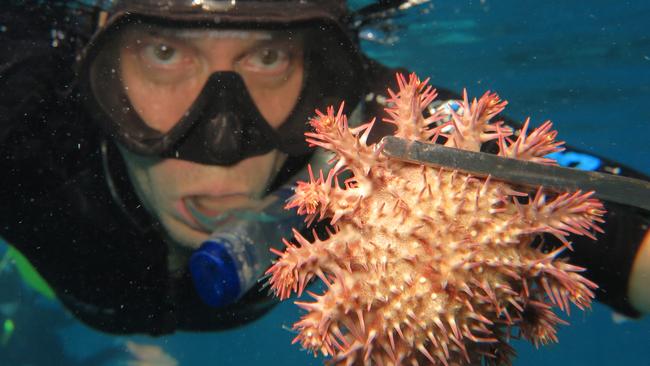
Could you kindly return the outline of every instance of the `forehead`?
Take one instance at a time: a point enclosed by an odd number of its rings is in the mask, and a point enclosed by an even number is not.
[[[200,39],[204,38],[217,39],[227,38],[230,39],[253,40],[271,40],[280,36],[277,32],[274,34],[270,31],[233,30],[210,29],[206,30],[192,29],[183,29],[172,31],[168,29],[162,33],[163,36],[167,35],[183,39]]]
[[[165,27],[149,24],[135,24],[124,28],[121,33],[130,37],[129,38],[140,36],[152,36],[191,40],[212,39],[225,39],[261,41],[300,39],[305,31],[297,30],[256,30],[234,28],[230,29],[193,27],[188,28]]]

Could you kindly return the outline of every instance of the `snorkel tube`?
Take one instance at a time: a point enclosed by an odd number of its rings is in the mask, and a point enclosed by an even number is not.
[[[266,198],[270,202],[260,211],[241,210],[213,217],[202,215],[192,207],[187,207],[202,225],[215,228],[213,232],[191,256],[189,262],[190,273],[196,290],[202,300],[208,305],[214,307],[222,307],[235,302],[256,284],[271,264],[273,256],[270,249],[279,245],[284,237],[290,237],[294,228],[298,229],[306,227],[303,218],[291,211],[284,209],[286,202],[293,194],[293,181],[308,179],[308,169],[304,168],[286,184]],[[317,171],[328,167],[326,153],[318,150],[309,163]]]

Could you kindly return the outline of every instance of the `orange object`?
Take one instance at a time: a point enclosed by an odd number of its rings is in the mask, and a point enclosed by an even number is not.
[[[331,358],[333,364],[418,365],[508,364],[515,353],[508,343],[511,337],[522,337],[537,345],[557,341],[556,325],[567,324],[552,311],[554,306],[568,313],[571,302],[582,310],[590,306],[597,285],[578,274],[583,270],[556,257],[569,246],[568,234],[593,236],[604,212],[601,202],[591,197],[593,192],[554,192],[540,188],[524,193],[520,187],[443,168],[433,168],[392,159],[381,154],[382,145],[365,143],[375,121],[350,129],[341,107],[336,114],[333,107],[310,120],[315,132],[306,133],[308,143],[334,152],[333,167],[327,175],[311,173],[310,182],[300,182],[286,208],[295,208],[310,221],[328,219],[333,228],[327,237],[308,241],[296,231],[284,252],[275,251],[279,258],[268,271],[270,284],[276,295],[285,300],[294,292],[300,296],[309,282],[317,277],[328,287],[323,294],[310,294],[316,301],[295,303],[308,312],[293,327],[299,333],[295,340],[305,348]],[[424,118],[423,112],[436,96],[436,91],[412,74],[408,79],[398,74],[399,91],[388,91],[391,97],[385,121],[396,125],[395,136],[411,140],[441,142],[450,147],[478,151],[484,143],[496,139],[502,156],[554,165],[546,155],[561,148],[549,121],[527,134],[528,121],[518,133],[491,119],[503,110],[506,103],[493,93],[486,93],[478,100],[469,101],[466,93],[458,111],[452,111],[445,123],[440,112]],[[538,240],[546,232],[560,239],[555,245]],[[352,177],[339,181],[345,171],[351,171]]]

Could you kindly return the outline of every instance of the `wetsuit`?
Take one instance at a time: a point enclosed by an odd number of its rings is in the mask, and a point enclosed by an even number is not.
[[[162,334],[179,330],[214,330],[237,326],[257,318],[269,310],[276,302],[254,288],[238,304],[222,309],[214,309],[204,305],[195,293],[187,273],[177,278],[170,276],[167,267],[167,250],[160,227],[142,207],[130,184],[120,155],[83,111],[81,98],[74,84],[74,54],[63,47],[52,47],[52,40],[46,26],[40,33],[27,34],[9,29],[0,36],[0,235],[26,255],[52,287],[61,301],[79,320],[105,332]],[[588,276],[601,285],[597,297],[627,315],[636,315],[625,300],[626,283],[633,258],[648,219],[633,209],[608,205],[609,216],[598,244],[580,239],[573,259],[575,263],[589,266]],[[381,98],[377,98],[394,79],[394,72],[371,62],[368,67],[366,109],[367,115],[380,115]],[[307,157],[293,158],[279,178],[278,183],[304,163]],[[611,254],[604,257],[590,249],[596,246],[617,256],[612,263]],[[439,99],[458,98],[455,94],[441,90]],[[616,164],[604,161],[599,170]],[[635,175],[622,167],[621,174]],[[37,29],[33,22],[22,27]],[[2,22],[20,20],[4,18]]]

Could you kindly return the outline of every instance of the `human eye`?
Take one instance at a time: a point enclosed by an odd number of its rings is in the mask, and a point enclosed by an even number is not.
[[[142,48],[142,56],[149,62],[153,64],[164,65],[171,65],[179,62],[182,56],[178,50],[171,45],[159,42],[159,43],[148,44]]]
[[[189,80],[199,72],[201,63],[200,56],[195,47],[191,44],[182,40],[167,36],[147,35],[146,36],[138,35],[134,42],[130,43],[133,56],[130,61],[140,70],[140,76],[153,82],[166,84],[182,82],[184,80]]]
[[[290,66],[292,59],[292,53],[288,47],[274,46],[262,46],[256,48],[247,54],[245,58],[241,62],[242,67],[247,71],[269,75],[276,75],[284,73]]]
[[[160,37],[149,37],[138,41],[139,50],[138,54],[142,64],[148,69],[152,71],[162,71],[169,72],[186,70],[194,66],[196,62],[195,52],[191,46],[177,40]]]

